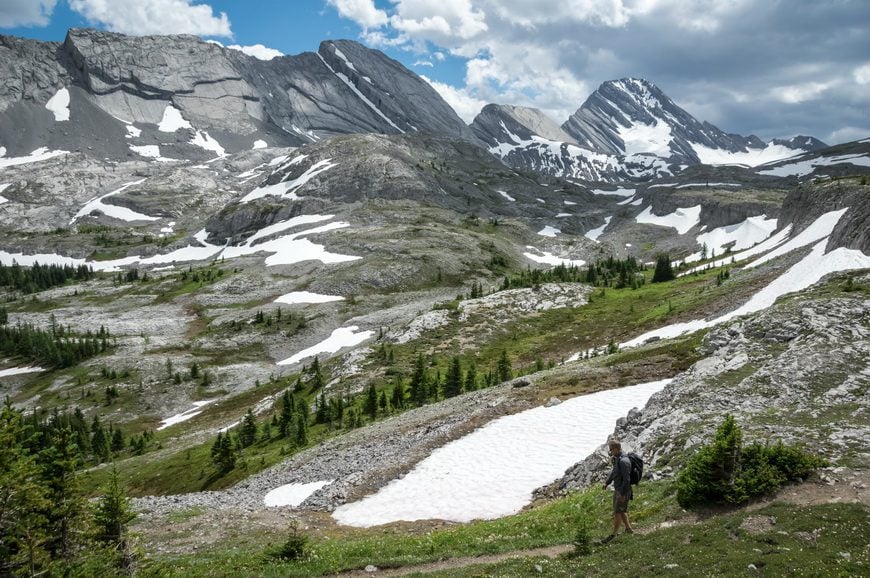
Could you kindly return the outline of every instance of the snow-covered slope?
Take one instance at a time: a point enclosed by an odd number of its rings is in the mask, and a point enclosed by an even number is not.
[[[745,137],[726,133],[709,123],[699,121],[677,105],[652,83],[641,79],[627,78],[603,83],[561,127],[538,109],[488,104],[470,126],[476,136],[487,144],[489,150],[514,167],[555,176],[600,181],[646,181],[675,174],[685,167],[699,164],[756,166],[816,150],[827,145],[812,137],[800,136],[785,140],[779,139],[766,143],[754,136]]]
[[[766,143],[754,136],[745,137],[724,132],[708,122],[701,122],[676,104],[655,85],[643,79],[626,78],[603,83],[561,127],[582,146],[592,150],[616,155],[650,153],[680,164],[741,164],[753,166],[821,148],[825,145],[812,137],[798,137]]]

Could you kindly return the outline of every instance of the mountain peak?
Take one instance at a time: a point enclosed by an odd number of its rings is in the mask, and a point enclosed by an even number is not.
[[[558,124],[540,110],[536,108],[510,105],[494,104],[488,104],[481,111],[471,124],[471,130],[482,140],[491,146],[499,142],[520,140],[529,141],[534,135],[553,141],[574,143],[574,139],[560,128]]]

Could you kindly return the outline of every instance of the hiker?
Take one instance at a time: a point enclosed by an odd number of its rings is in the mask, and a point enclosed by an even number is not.
[[[611,481],[614,485],[613,506],[613,526],[612,533],[602,541],[607,542],[611,540],[617,535],[620,525],[625,526],[625,533],[634,533],[628,518],[628,510],[629,502],[633,497],[631,485],[631,463],[629,457],[622,452],[621,444],[618,440],[612,439],[608,441],[609,453],[612,458],[613,467],[602,488],[606,490]]]

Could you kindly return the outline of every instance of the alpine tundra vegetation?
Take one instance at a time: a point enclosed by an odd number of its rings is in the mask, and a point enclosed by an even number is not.
[[[73,27],[61,43],[0,35],[0,395],[0,575],[277,576],[428,574],[440,576],[670,574],[865,575],[870,564],[868,441],[870,433],[870,138],[833,145],[809,136],[769,140],[729,133],[694,117],[647,79],[625,78],[603,82],[561,125],[536,107],[488,103],[471,123],[464,122],[432,84],[382,52],[351,40],[324,40],[316,52],[265,59],[191,35],[147,36]],[[599,546],[592,538],[608,533],[609,503],[599,487],[610,468],[605,445],[610,436],[643,457],[646,465],[631,511],[636,533]]]

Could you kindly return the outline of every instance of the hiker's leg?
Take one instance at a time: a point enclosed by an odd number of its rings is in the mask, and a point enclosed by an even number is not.
[[[613,520],[613,528],[611,534],[613,536],[617,535],[621,521],[621,514],[617,513],[614,513]]]
[[[631,527],[627,513],[621,513],[619,515],[621,519],[622,525],[624,526],[626,533],[634,533],[633,528]]]

